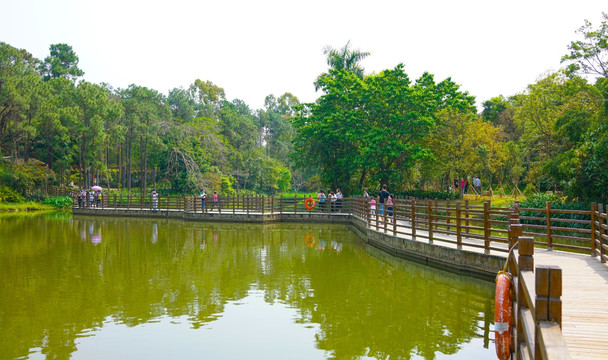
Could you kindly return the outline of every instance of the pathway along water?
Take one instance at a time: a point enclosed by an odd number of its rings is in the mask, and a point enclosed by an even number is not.
[[[494,355],[492,324],[494,284],[409,262],[367,245],[348,226],[303,224],[215,224],[162,219],[100,218],[53,215],[36,217],[6,216],[0,218],[0,358],[66,358],[79,359],[102,358],[156,359],[171,358],[255,359],[394,358],[431,359],[493,359]]]

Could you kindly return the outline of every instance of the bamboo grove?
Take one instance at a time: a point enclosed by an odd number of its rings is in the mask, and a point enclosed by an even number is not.
[[[475,98],[449,78],[437,82],[430,72],[411,80],[403,63],[377,73],[366,74],[360,61],[371,54],[352,49],[349,42],[343,49],[325,48],[329,70],[311,81],[321,94],[314,103],[300,103],[294,95],[268,96],[262,109],[253,110],[240,99],[227,100],[223,89],[209,81],[196,80],[187,88],[174,88],[166,94],[136,84],[120,90],[108,84],[93,84],[83,80],[77,57],[68,44],[52,44],[48,58],[39,61],[26,51],[0,42],[0,150],[5,160],[0,175],[3,184],[17,184],[15,166],[35,161],[48,165],[51,182],[87,186],[94,182],[112,188],[148,190],[152,187],[186,193],[206,188],[228,193],[249,192],[271,194],[284,191],[315,191],[322,187],[341,188],[345,194],[360,193],[363,188],[375,189],[385,182],[396,192],[415,189],[446,190],[456,178],[479,176],[486,185],[562,191],[569,197],[587,201],[605,201],[608,182],[608,15],[597,28],[585,21],[562,59],[563,69],[545,74],[518,94],[507,97],[498,94],[475,108]]]

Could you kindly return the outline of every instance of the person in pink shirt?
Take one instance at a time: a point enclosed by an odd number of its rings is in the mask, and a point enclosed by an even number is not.
[[[217,191],[214,191],[212,199],[211,210],[213,210],[216,205],[219,211],[219,195],[218,197]]]

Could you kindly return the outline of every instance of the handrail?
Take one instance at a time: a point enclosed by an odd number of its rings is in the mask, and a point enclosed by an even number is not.
[[[571,358],[561,331],[562,313],[562,269],[556,266],[534,266],[534,238],[522,236],[522,226],[519,222],[518,213],[515,208],[510,217],[509,236],[509,244],[518,250],[518,257],[509,257],[507,265],[513,277],[512,283],[515,296],[512,311],[512,331],[513,345],[511,351],[514,355],[514,360],[525,359],[567,359]]]
[[[313,210],[307,210],[304,206],[304,201],[308,196],[296,196],[291,197],[243,196],[219,196],[219,204],[213,204],[211,196],[207,198],[205,211],[209,211],[213,205],[213,211],[235,213],[240,212],[273,213],[328,213],[341,212],[355,215],[365,220],[368,227],[395,235],[402,233],[415,237],[425,237],[432,241],[443,242],[453,242],[448,236],[456,236],[459,247],[463,245],[462,238],[465,237],[483,240],[483,248],[487,251],[493,250],[501,252],[509,251],[504,247],[495,245],[508,242],[508,222],[509,212],[501,208],[492,207],[489,201],[484,202],[483,206],[471,205],[468,200],[460,201],[422,201],[418,199],[395,199],[391,218],[380,214],[377,203],[374,211],[369,200],[362,197],[345,198],[339,206],[328,201],[325,205],[318,204]],[[534,236],[536,245],[543,245],[550,249],[562,249],[572,251],[586,252],[600,258],[603,263],[608,259],[608,217],[602,204],[592,204],[590,210],[565,210],[553,209],[550,201],[541,209],[521,208],[516,201],[515,208],[518,214],[525,210],[536,216],[519,216],[524,236]],[[101,207],[105,208],[151,210],[153,206],[150,196],[112,195],[103,193]],[[202,213],[202,199],[198,196],[159,196],[159,211],[183,211],[197,213]],[[81,199],[79,206],[78,195],[73,193],[74,199],[74,207],[97,206],[89,203],[87,199]],[[576,214],[580,217],[576,219],[567,219],[556,217],[564,214]],[[57,193],[66,193],[68,189],[53,191]]]

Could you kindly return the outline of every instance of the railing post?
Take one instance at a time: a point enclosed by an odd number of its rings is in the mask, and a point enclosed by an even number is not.
[[[546,226],[547,246],[547,250],[550,251],[552,250],[552,243],[551,222],[551,202],[547,200],[546,205]]]
[[[466,228],[465,231],[468,235],[469,231],[470,222],[469,219],[469,200],[467,199],[465,199],[465,224]]]
[[[562,303],[561,299],[562,291],[562,269],[556,266],[537,266],[535,273],[535,290],[536,295],[535,302],[535,333],[534,337],[535,349],[535,359],[542,359],[540,335],[540,322],[553,322],[558,324],[561,330],[562,324]]]
[[[393,236],[396,237],[397,235],[397,225],[396,221],[397,217],[396,218],[397,208],[397,204],[398,202],[395,198],[393,201],[392,224],[393,224]]]
[[[591,225],[591,256],[596,256],[596,242],[595,238],[596,232],[596,224],[597,216],[596,218],[597,207],[597,203],[593,202],[592,204],[591,202],[591,213],[590,217]]]
[[[605,227],[608,231],[608,216],[604,216],[604,208],[603,204],[598,204],[598,219],[599,227],[598,231],[599,235],[599,253],[601,264],[606,262],[605,256],[604,243],[604,231]]]
[[[429,242],[432,242],[433,236],[433,218],[432,205],[432,201],[428,199],[427,204],[427,213],[428,233],[428,238]]]
[[[519,241],[518,252],[519,252],[518,261],[519,271],[533,271],[534,265],[534,261],[533,257],[534,253],[534,237],[520,237],[518,241]]]
[[[525,336],[524,320],[521,315],[523,313],[522,309],[529,308],[525,298],[524,284],[521,280],[517,282],[517,307],[516,311],[517,316],[512,317],[517,319],[517,324],[516,328],[517,332],[517,344],[515,344],[515,353],[519,355],[520,344],[524,342]],[[520,275],[522,271],[533,271],[534,263],[533,257],[534,251],[534,239],[531,237],[521,237],[519,240],[518,253],[519,251],[518,264],[519,269],[518,276]],[[532,284],[528,284],[529,287]]]
[[[450,231],[451,227],[450,225],[451,221],[450,216],[450,200],[448,199],[446,203],[446,214],[447,220],[446,218],[447,226],[447,231]]]
[[[438,210],[438,199],[434,199],[434,204],[433,219],[436,220],[437,220]],[[438,227],[438,223],[435,223],[435,228],[437,231]]]
[[[371,204],[370,204],[368,199],[366,198],[364,199],[365,207],[366,210],[365,210],[367,221],[367,227],[370,228],[371,228],[371,215],[372,213]]]
[[[461,222],[461,206],[460,201],[456,201],[456,229],[457,245],[457,249],[462,249],[462,243]]]
[[[484,248],[486,253],[489,253],[490,249],[490,233],[491,235],[489,219],[490,221],[490,204],[487,200],[483,203],[484,211],[484,221],[483,225],[484,231]]]
[[[416,218],[415,199],[410,199],[411,207],[411,224],[412,240],[415,240],[416,236]]]

